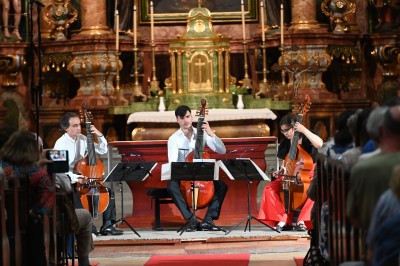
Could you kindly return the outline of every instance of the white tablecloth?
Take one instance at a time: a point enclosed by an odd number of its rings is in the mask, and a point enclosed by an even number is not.
[[[268,119],[275,120],[277,116],[269,109],[265,108],[263,109],[210,109],[206,115],[206,121],[219,121],[236,120],[259,119]],[[155,123],[175,123],[176,119],[174,111],[166,111],[164,112],[136,112],[130,115],[128,118],[127,124],[134,123],[142,122]],[[197,121],[197,116],[195,116],[195,110],[192,110],[193,118],[194,121]]]

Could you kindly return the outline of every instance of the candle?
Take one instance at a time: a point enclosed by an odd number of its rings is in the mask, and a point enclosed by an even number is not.
[[[116,40],[116,51],[119,51],[119,17],[118,10],[115,10],[115,24]]]
[[[245,27],[245,19],[244,6],[244,2],[245,1],[241,0],[241,10],[242,20],[242,24],[243,40],[247,39],[246,38]]]
[[[154,18],[153,3],[154,2],[150,1],[150,16],[151,32],[151,42],[155,41],[154,40]]]
[[[136,48],[137,44],[137,20],[136,15],[137,17],[136,5],[134,5],[133,12],[133,27],[134,41],[134,45]]]
[[[283,4],[281,4],[280,7],[280,18],[281,34],[281,47],[285,46],[284,45],[284,33],[283,35],[284,27],[284,11]]]
[[[265,38],[264,23],[264,4],[261,0],[260,4],[261,18],[261,26],[262,38],[262,42],[265,42]]]

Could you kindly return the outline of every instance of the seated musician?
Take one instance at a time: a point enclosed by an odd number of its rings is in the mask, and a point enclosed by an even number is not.
[[[205,231],[216,229],[213,226],[213,221],[218,219],[227,190],[227,186],[224,182],[213,180],[215,193],[208,206],[206,214],[202,222],[199,223],[196,216],[191,212],[187,202],[181,194],[179,181],[173,180],[171,179],[168,183],[167,188],[174,202],[184,218],[189,221],[187,231],[196,231],[197,229]],[[180,128],[168,138],[168,158],[169,162],[184,162],[187,155],[195,149],[195,145],[197,133],[197,129],[192,126],[192,118],[191,109],[187,106],[181,105],[175,111],[175,115]],[[226,151],[225,146],[221,139],[214,134],[208,122],[204,121],[201,127],[204,132],[204,143],[215,152],[223,155]]]
[[[258,219],[262,220],[271,226],[275,226],[276,230],[280,231],[294,228],[295,230],[302,231],[307,230],[307,227],[311,228],[310,217],[310,212],[314,202],[308,198],[304,204],[300,212],[298,210],[294,211],[290,211],[289,215],[285,212],[285,208],[284,204],[281,200],[279,193],[281,188],[281,183],[285,169],[284,161],[280,170],[273,173],[273,181],[268,184],[265,188],[261,202]],[[298,143],[311,157],[313,161],[313,166],[310,172],[310,183],[314,175],[316,158],[317,157],[318,149],[322,147],[323,141],[319,136],[312,132],[300,123],[297,121],[297,117],[294,113],[289,113],[281,119],[279,124],[281,133],[285,136],[285,139],[279,144],[277,157],[284,160],[289,152],[294,134],[296,131],[300,133]]]
[[[74,168],[76,163],[87,155],[87,137],[81,134],[81,127],[79,115],[73,112],[68,112],[62,116],[60,120],[60,126],[64,134],[55,143],[54,149],[59,150],[68,150],[70,170],[67,174],[73,184],[77,182],[84,182],[88,178],[78,173],[74,173]],[[93,233],[97,234],[99,233],[103,235],[122,235],[124,231],[116,229],[114,226],[111,226],[116,219],[116,214],[114,192],[108,189],[110,196],[109,204],[103,214],[103,225],[98,233],[94,226]],[[103,154],[107,153],[108,149],[107,141],[102,133],[93,125],[90,126],[91,133],[97,135],[99,143],[94,143],[94,149],[97,154]],[[79,209],[83,207],[79,200],[74,201]]]

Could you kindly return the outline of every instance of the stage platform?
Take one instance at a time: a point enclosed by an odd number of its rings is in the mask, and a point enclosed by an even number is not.
[[[92,258],[137,256],[138,257],[157,255],[207,254],[231,254],[246,253],[255,254],[303,252],[305,255],[309,246],[309,240],[307,232],[289,231],[285,231],[278,233],[264,226],[252,224],[251,232],[244,231],[244,227],[239,227],[228,234],[221,231],[207,231],[185,232],[181,235],[176,231],[180,228],[166,228],[162,231],[157,231],[150,229],[135,228],[140,237],[128,228],[124,228],[124,234],[119,236],[98,236],[94,239],[95,249],[91,255]],[[231,227],[222,227],[227,230]]]

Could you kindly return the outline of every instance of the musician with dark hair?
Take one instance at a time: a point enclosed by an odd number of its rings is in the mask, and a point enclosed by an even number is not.
[[[56,182],[56,186],[60,186],[62,187],[67,183],[74,184],[78,182],[81,183],[85,183],[89,177],[85,177],[80,173],[76,173],[74,169],[77,162],[86,156],[88,152],[88,146],[87,137],[81,134],[81,123],[79,115],[73,112],[66,112],[60,119],[60,125],[61,129],[64,133],[55,143],[54,149],[59,150],[68,150],[70,171],[64,174],[57,174]],[[94,226],[93,231],[97,236],[99,233],[103,235],[120,235],[124,232],[115,228],[112,224],[116,219],[115,200],[113,191],[108,189],[110,196],[108,207],[103,213],[103,225],[98,233]],[[105,154],[108,150],[107,141],[104,136],[94,125],[90,125],[90,130],[92,134],[97,136],[98,143],[94,143],[94,149],[97,154]],[[83,208],[83,207],[78,197],[75,201],[77,208]]]
[[[286,212],[284,204],[281,200],[279,194],[282,184],[282,180],[286,172],[284,161],[280,170],[273,173],[273,177],[275,180],[271,182],[265,187],[258,216],[258,219],[262,220],[271,226],[275,226],[276,230],[280,231],[291,228],[290,223],[291,223],[297,231],[304,231],[307,229],[305,222],[310,222],[310,212],[314,202],[310,199],[307,199],[300,212],[291,211],[289,216]],[[286,137],[279,145],[277,155],[279,159],[285,160],[286,157],[291,149],[292,142],[297,131],[299,134],[298,143],[303,150],[312,158],[313,166],[309,174],[310,176],[310,182],[314,175],[314,171],[318,149],[322,147],[323,141],[318,135],[308,129],[298,121],[297,117],[294,113],[289,113],[281,119],[279,124],[281,133]],[[311,223],[307,225],[311,228]]]
[[[217,220],[219,217],[223,202],[228,188],[224,182],[219,180],[214,180],[213,185],[214,183],[215,194],[208,205],[208,209],[203,221],[199,224],[195,215],[191,212],[187,202],[182,195],[180,189],[180,182],[172,179],[168,183],[167,188],[174,202],[180,211],[182,215],[189,223],[187,230],[190,231],[196,231],[197,229],[205,231],[216,229],[213,225],[213,220]],[[168,138],[168,158],[169,162],[184,162],[188,154],[195,150],[195,145],[198,132],[197,129],[192,126],[192,117],[191,110],[188,106],[182,105],[175,110],[175,116],[180,128]],[[224,144],[220,138],[213,132],[208,122],[204,121],[201,127],[204,133],[202,141],[215,152],[222,154],[226,153],[226,149]]]

